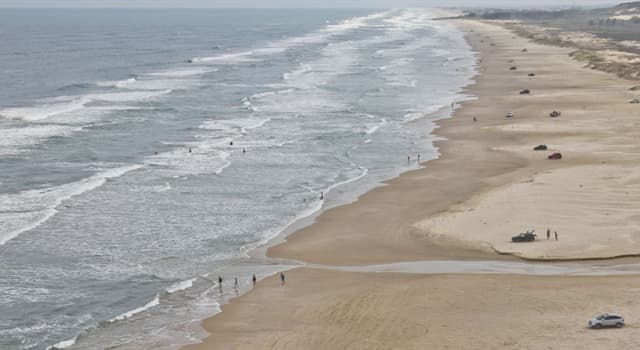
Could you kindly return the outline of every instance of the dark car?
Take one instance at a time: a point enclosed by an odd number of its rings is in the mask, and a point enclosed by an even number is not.
[[[530,94],[530,90],[529,89],[525,89],[521,91],[520,92],[521,95],[526,95]]]
[[[530,242],[535,241],[536,235],[533,231],[526,231],[528,232],[521,233],[517,235],[512,237],[512,242]]]
[[[561,159],[562,159],[562,154],[557,152],[555,153],[554,153],[548,156],[547,158],[552,160]]]
[[[541,151],[546,150],[548,149],[547,145],[542,144],[540,145],[539,145],[533,148],[533,150],[537,151]]]

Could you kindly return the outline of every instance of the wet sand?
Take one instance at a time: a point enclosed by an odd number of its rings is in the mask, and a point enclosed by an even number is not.
[[[204,327],[212,333],[203,344],[189,346],[184,350],[237,349],[479,349],[629,349],[637,347],[640,327],[635,319],[640,315],[640,305],[636,301],[640,286],[640,277],[544,277],[501,275],[417,275],[338,272],[303,268],[288,273],[288,283],[283,287],[276,276],[263,280],[253,291],[224,307],[222,314],[204,321]],[[629,325],[621,329],[590,330],[586,327],[589,319],[601,311],[622,311]]]
[[[329,265],[359,265],[437,259],[496,259],[511,255],[535,259],[559,259],[602,258],[639,252],[640,234],[633,233],[640,220],[636,214],[640,192],[633,188],[640,180],[636,120],[640,107],[628,104],[630,82],[585,68],[568,56],[568,49],[534,44],[493,24],[458,21],[480,58],[478,78],[468,91],[479,99],[464,103],[451,119],[442,121],[436,133],[449,139],[438,143],[442,157],[427,164],[426,168],[409,172],[362,196],[357,202],[327,211],[314,224],[290,236],[285,243],[268,249],[268,256]],[[640,276],[581,277],[575,276],[445,275],[343,272],[302,268],[287,273],[289,282],[283,287],[275,277],[265,279],[252,291],[224,306],[222,313],[202,323],[212,336],[187,350],[214,349],[530,349],[636,348],[640,328],[634,320],[640,313],[635,298],[640,288]],[[622,329],[592,331],[585,328],[589,318],[599,311],[620,311],[630,324]],[[558,232],[561,240],[519,244],[509,242],[511,235],[532,228],[541,235],[548,227]],[[562,152],[563,160],[546,160],[551,152]],[[534,153],[533,146],[544,143],[550,150]],[[562,111],[562,117],[552,119],[547,115],[554,109]],[[531,89],[531,96],[519,95],[521,89]],[[515,116],[509,120],[504,116],[510,110]]]

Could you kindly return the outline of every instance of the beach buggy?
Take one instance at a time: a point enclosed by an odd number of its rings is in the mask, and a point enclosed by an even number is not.
[[[536,235],[534,232],[536,230],[531,230],[533,231],[528,231],[524,232],[512,237],[512,242],[530,242],[535,241]]]

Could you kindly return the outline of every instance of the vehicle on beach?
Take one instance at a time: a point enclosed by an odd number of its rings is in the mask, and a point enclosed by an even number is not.
[[[640,104],[640,99],[637,98],[635,99],[630,100],[630,103],[635,104]]]
[[[530,77],[534,77],[535,75],[535,73],[529,73],[528,76]]]
[[[547,145],[542,144],[537,146],[536,146],[532,149],[535,151],[541,151],[546,150],[548,149]]]
[[[549,114],[549,116],[554,118],[557,117],[561,116],[561,112],[555,110],[553,111]]]
[[[624,326],[625,324],[624,318],[620,315],[616,314],[610,314],[607,313],[598,315],[589,321],[588,324],[589,327],[599,329],[605,327],[613,327],[620,328]]]
[[[508,114],[507,112],[505,116],[506,118],[510,118],[514,117],[514,114],[512,112],[508,112]]]
[[[552,154],[547,157],[548,159],[553,160],[562,159],[562,154],[557,152]]]
[[[508,69],[513,70],[517,70],[517,67],[516,66],[512,66]]]
[[[531,230],[533,231],[528,231],[524,232],[512,237],[512,242],[530,242],[535,241],[537,235],[533,232],[536,230]]]
[[[526,95],[530,94],[530,90],[529,89],[525,89],[521,91],[520,92],[521,95]]]

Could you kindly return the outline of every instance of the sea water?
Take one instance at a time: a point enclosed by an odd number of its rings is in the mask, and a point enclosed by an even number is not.
[[[218,311],[221,302],[251,287],[250,275],[263,277],[285,267],[248,255],[251,250],[268,242],[297,220],[352,199],[385,180],[417,166],[418,153],[423,161],[438,157],[433,142],[434,121],[450,114],[452,101],[466,98],[460,93],[473,75],[474,56],[458,29],[445,22],[432,20],[439,12],[425,9],[369,10],[0,10],[0,310],[0,349],[171,349],[202,337],[197,321]],[[239,277],[239,291],[232,290],[230,280]],[[226,279],[222,289],[217,283],[218,274]]]

